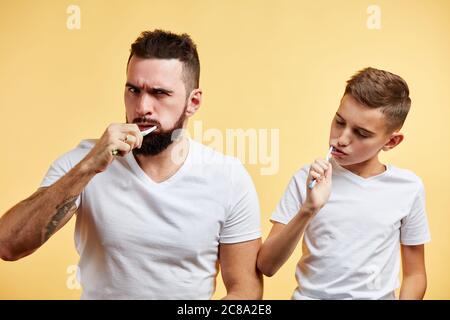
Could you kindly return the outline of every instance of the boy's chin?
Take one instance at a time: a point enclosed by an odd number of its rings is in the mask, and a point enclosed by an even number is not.
[[[346,157],[333,157],[333,161],[334,161],[338,164],[343,167],[352,166],[364,165],[370,163],[372,159],[373,158],[365,159],[353,159],[348,156],[344,156]]]
[[[347,159],[338,157],[333,157],[333,161],[340,165],[341,166],[347,166],[356,165],[362,162],[360,161],[355,161],[351,159]]]

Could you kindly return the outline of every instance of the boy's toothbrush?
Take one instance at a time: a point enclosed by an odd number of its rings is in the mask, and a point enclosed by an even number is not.
[[[329,161],[329,160],[331,156],[331,152],[333,151],[333,147],[332,146],[330,147],[325,159],[327,160],[325,161]],[[316,179],[314,179],[309,183],[308,188],[311,189],[315,187],[313,186],[315,186],[317,182],[316,183]]]
[[[142,136],[144,137],[153,131],[157,129],[157,126],[154,126],[146,130],[142,131],[141,132]],[[112,151],[112,155],[114,155],[114,156],[119,154],[119,151],[116,149]]]

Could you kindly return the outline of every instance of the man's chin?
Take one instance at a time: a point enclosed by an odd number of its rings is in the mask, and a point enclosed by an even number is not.
[[[137,148],[133,149],[133,153],[136,157],[137,155],[150,156],[155,156],[159,154],[165,150],[173,143],[172,134],[155,134],[154,135],[145,137],[142,144],[141,148],[137,149]]]
[[[171,130],[163,130],[160,126],[153,132],[145,136],[143,140],[142,145],[140,149],[134,149],[133,152],[134,155],[154,156],[159,154],[168,148],[173,142],[177,140],[182,136],[184,131],[183,126],[186,118],[184,114],[187,107],[186,105],[183,112]]]

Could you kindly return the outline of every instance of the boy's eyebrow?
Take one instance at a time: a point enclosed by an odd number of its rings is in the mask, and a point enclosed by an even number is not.
[[[368,134],[371,135],[375,135],[375,133],[367,129],[360,127],[355,127],[355,129],[363,131]],[[336,116],[337,116],[343,120],[346,120],[337,112],[336,111]]]
[[[169,95],[173,93],[173,91],[168,89],[165,89],[161,87],[152,87],[148,89],[150,90],[146,90],[150,93],[154,93],[157,91],[161,92],[165,94],[169,94]],[[126,87],[130,87],[134,89],[141,90],[143,90],[137,86],[129,82],[126,82]]]

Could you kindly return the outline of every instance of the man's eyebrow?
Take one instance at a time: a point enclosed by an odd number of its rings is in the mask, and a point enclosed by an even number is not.
[[[355,127],[355,129],[362,131],[370,135],[375,135],[375,133],[367,129],[360,127]],[[336,116],[337,116],[341,119],[345,121],[345,119],[337,112],[336,111]]]
[[[173,93],[173,90],[166,89],[161,87],[153,87],[148,90],[152,93],[159,92],[163,92],[161,93],[167,94],[169,95]]]
[[[131,87],[137,89],[139,89],[138,86],[134,85],[129,82],[128,83],[127,81],[125,86],[127,87]]]
[[[153,94],[156,92],[161,92],[165,94],[172,94],[173,92],[173,90],[166,89],[161,87],[151,87],[153,88],[149,88],[148,92]],[[129,82],[126,82],[126,87],[130,87],[137,90],[143,90],[137,86]]]

